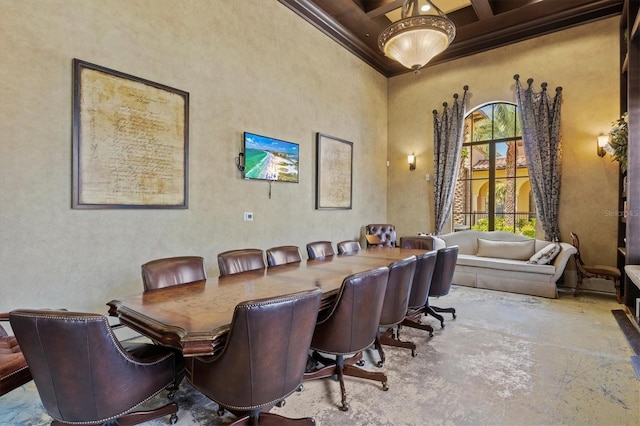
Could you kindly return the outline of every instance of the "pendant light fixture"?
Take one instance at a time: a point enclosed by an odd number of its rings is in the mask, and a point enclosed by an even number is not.
[[[400,63],[407,68],[412,69],[415,74],[435,56],[445,50],[454,39],[456,34],[455,26],[438,7],[428,0],[405,0],[402,8],[401,19],[389,25],[382,31],[378,39],[378,45],[381,51],[388,57]]]

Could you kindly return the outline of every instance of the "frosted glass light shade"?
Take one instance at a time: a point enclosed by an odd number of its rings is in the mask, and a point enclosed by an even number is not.
[[[402,19],[387,26],[380,34],[378,38],[378,45],[381,51],[388,57],[400,63],[407,68],[417,71],[425,65],[435,56],[445,50],[454,39],[456,34],[455,25],[438,9],[434,7],[438,15],[420,15],[420,9],[418,5],[418,0],[405,0],[402,13]],[[432,5],[428,0],[427,4]]]
[[[384,48],[385,55],[394,60],[400,63],[407,68],[416,70],[427,64],[432,58],[446,49],[449,43],[447,35],[440,31],[433,29],[423,29],[417,28],[410,31],[399,33],[388,40]]]

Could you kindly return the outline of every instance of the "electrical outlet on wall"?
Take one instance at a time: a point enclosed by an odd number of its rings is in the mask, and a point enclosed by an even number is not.
[[[244,212],[244,221],[248,221],[249,222],[253,221],[253,212]]]

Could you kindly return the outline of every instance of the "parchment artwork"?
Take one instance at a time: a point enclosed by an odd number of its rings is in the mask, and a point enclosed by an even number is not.
[[[74,59],[75,80],[74,92],[74,208],[187,208],[188,93],[180,91]]]
[[[352,156],[353,146],[351,142],[346,141],[319,133],[317,135],[317,180],[316,209],[352,209]]]

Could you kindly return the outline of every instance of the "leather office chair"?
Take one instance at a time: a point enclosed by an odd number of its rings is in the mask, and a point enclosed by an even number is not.
[[[217,257],[221,277],[224,276],[248,271],[266,268],[263,251],[259,249],[248,248],[250,249],[244,249],[232,250],[221,253],[220,252]]]
[[[171,286],[190,283],[199,281],[203,281],[207,279],[207,275],[203,257],[195,256],[183,256],[158,259],[147,262],[141,266],[144,291],[148,291]]]
[[[577,250],[574,255],[577,271],[577,281],[574,295],[576,297],[582,285],[583,279],[594,278],[604,279],[613,281],[616,293],[617,302],[622,303],[620,292],[620,283],[621,273],[619,269],[615,267],[603,265],[593,265],[585,264],[580,253],[580,243],[577,234],[571,232],[570,235],[571,236],[572,244]]]
[[[375,345],[381,359],[377,364],[378,367],[382,367],[385,361],[385,357],[382,345],[407,348],[412,350],[412,356],[416,357],[416,346],[413,342],[401,341],[397,335],[395,328],[399,324],[404,320],[407,312],[410,293],[416,267],[416,256],[411,257],[391,263],[389,266],[389,275],[379,325],[383,330],[377,334]]]
[[[365,235],[375,235],[380,239],[380,243],[374,245],[380,245],[386,247],[396,247],[396,230],[394,225],[388,224],[367,224],[365,230]]]
[[[400,242],[399,244],[401,248],[414,249],[434,250],[433,242],[433,239],[429,236],[408,236],[400,237]]]
[[[21,351],[16,338],[8,334],[4,328],[0,324],[0,396],[5,394],[27,383],[32,380],[30,372],[25,359]],[[0,314],[0,321],[9,321],[9,315],[7,312]]]
[[[361,250],[361,247],[358,241],[353,240],[349,240],[347,241],[343,241],[338,243],[337,246],[338,250],[338,254],[346,254],[355,253]]]
[[[243,302],[236,306],[226,344],[219,356],[187,358],[187,376],[192,385],[206,396],[240,417],[233,425],[271,424],[276,425],[296,424],[315,425],[314,419],[288,419],[266,411],[301,387],[313,331],[316,323],[321,296],[319,289],[266,299]]]
[[[271,248],[266,250],[267,262],[269,267],[277,266],[292,263],[296,263],[302,260],[298,246],[290,245],[280,246]]]
[[[358,367],[354,364],[362,359],[362,351],[370,346],[376,339],[389,272],[388,266],[347,276],[344,280],[334,303],[328,313],[322,313],[316,326],[311,344],[313,350],[313,358],[325,366],[313,371],[305,373],[305,381],[329,377],[337,374],[341,389],[341,410],[346,411],[350,408],[347,402],[344,381],[344,375],[378,381],[382,382],[383,390],[388,390],[387,377],[384,373],[367,371]],[[333,359],[320,355],[319,352],[337,356]],[[346,359],[345,354],[356,354]]]
[[[153,410],[133,412],[137,407],[172,384],[177,388],[184,375],[184,363],[181,353],[175,350],[151,344],[121,344],[114,335],[106,317],[101,315],[54,310],[15,310],[10,313],[10,323],[28,364],[45,410],[54,420],[51,424],[101,424],[105,423],[134,424],[171,414],[171,423],[177,422],[178,405],[173,402]]]
[[[416,268],[409,298],[408,309],[405,318],[400,325],[423,330],[429,332],[429,336],[433,337],[433,328],[428,324],[423,324],[420,320],[422,315],[426,313],[426,306],[428,302],[428,297],[437,258],[437,251],[433,250],[425,253],[417,257]]]
[[[455,245],[438,250],[435,268],[432,279],[426,306],[425,305],[426,314],[430,315],[439,320],[441,324],[441,328],[445,327],[443,316],[438,313],[451,313],[455,320],[456,314],[455,308],[442,308],[430,305],[429,298],[434,297],[439,297],[447,295],[450,290],[459,250],[459,246]]]
[[[311,259],[321,258],[323,257],[332,256],[336,254],[330,241],[318,241],[307,244],[307,248],[308,258]]]

